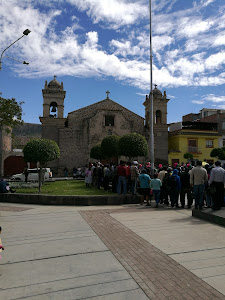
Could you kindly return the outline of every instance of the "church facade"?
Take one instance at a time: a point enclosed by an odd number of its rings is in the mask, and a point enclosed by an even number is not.
[[[60,149],[60,159],[49,163],[55,174],[62,174],[65,167],[71,172],[74,167],[81,167],[85,165],[90,161],[90,151],[93,146],[100,143],[105,136],[112,135],[121,136],[125,134],[135,132],[144,135],[149,141],[149,131],[150,101],[147,95],[144,103],[145,109],[145,119],[133,112],[127,109],[109,98],[107,90],[107,98],[101,101],[69,113],[67,118],[64,117],[64,102],[66,93],[64,90],[63,83],[60,84],[55,77],[49,84],[45,81],[45,86],[42,91],[43,97],[43,115],[40,119],[42,126],[42,138],[46,138],[54,140],[58,145]],[[155,157],[158,162],[167,162],[168,158],[168,138],[167,115],[167,103],[170,99],[166,99],[166,94],[162,95],[160,91],[156,87],[153,91],[155,122],[154,126],[155,146]],[[142,159],[146,161],[149,160],[150,156]]]

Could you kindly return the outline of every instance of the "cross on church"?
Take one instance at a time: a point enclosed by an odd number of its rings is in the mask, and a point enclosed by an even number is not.
[[[111,93],[107,90],[106,94],[107,92],[107,99],[109,99],[109,98],[108,94]]]

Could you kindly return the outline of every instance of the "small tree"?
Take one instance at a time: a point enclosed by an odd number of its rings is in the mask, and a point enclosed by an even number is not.
[[[11,128],[15,127],[15,126],[23,123],[22,118],[22,108],[21,106],[23,102],[19,102],[19,103],[14,99],[5,99],[1,97],[0,98],[0,129],[2,129],[4,127],[11,127]]]
[[[118,156],[118,142],[120,138],[118,136],[112,135],[104,138],[101,143],[102,156],[104,157],[111,158],[114,156]]]
[[[225,149],[223,148],[215,148],[211,151],[210,155],[211,157],[215,157],[220,160],[225,160]]]
[[[91,158],[99,160],[102,158],[102,153],[101,144],[97,144],[99,145],[96,145],[91,148],[90,155]]]
[[[129,157],[129,161],[132,157],[142,156],[146,156],[148,152],[148,147],[146,139],[141,135],[137,133],[129,133],[131,134],[126,134],[120,138],[119,142],[118,143],[118,153],[119,155],[123,155]]]
[[[60,151],[58,146],[54,141],[47,139],[33,139],[28,142],[24,147],[23,151],[24,155],[24,158],[26,162],[33,162],[37,163],[38,162],[40,163],[39,176],[39,191],[40,193],[41,183],[41,179],[42,169],[45,165],[46,167],[47,162],[57,159],[60,157]]]
[[[193,159],[193,154],[188,152],[184,154],[183,157],[184,159],[191,160]]]

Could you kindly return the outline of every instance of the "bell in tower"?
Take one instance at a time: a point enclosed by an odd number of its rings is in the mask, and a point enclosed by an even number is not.
[[[52,102],[50,105],[51,108],[52,106],[51,112],[56,112],[57,110],[56,109],[57,107],[57,103],[56,102]]]

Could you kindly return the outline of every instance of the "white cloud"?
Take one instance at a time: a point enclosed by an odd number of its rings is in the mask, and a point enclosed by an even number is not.
[[[200,104],[199,105],[206,103],[204,101],[194,100],[193,99],[192,103],[196,104]]]
[[[199,19],[197,19],[191,22],[189,18],[184,18],[183,20],[179,20],[181,21],[181,25],[179,27],[179,33],[181,36],[185,36],[189,38],[195,37],[199,34],[208,31],[213,24],[213,22],[211,21],[203,21]]]
[[[213,44],[215,46],[220,46],[225,45],[225,31],[220,32],[217,36],[216,36],[214,41]]]
[[[13,70],[21,76],[30,77],[48,76],[54,74],[63,75],[82,76],[86,77],[91,76],[112,76],[117,79],[145,90],[149,88],[149,45],[148,2],[141,0],[67,0],[63,1],[51,0],[47,1],[37,0],[7,0],[3,5],[0,1],[0,26],[1,30],[0,43],[3,49],[12,41],[18,37],[18,33],[29,27],[32,33],[9,50],[16,57],[29,61],[30,65],[26,67],[19,65]],[[225,76],[223,69],[225,62],[225,52],[218,49],[225,44],[224,33],[220,26],[225,26],[225,18],[222,12],[215,18],[214,16],[204,17],[201,8],[213,3],[214,1],[201,1],[194,7],[169,13],[173,5],[180,1],[158,0],[153,4],[153,74],[154,82],[160,83],[161,86],[213,86],[225,84]],[[70,3],[74,9],[64,27],[59,22],[59,17],[63,18],[63,7],[64,3]],[[89,21],[94,29],[90,26],[88,30],[81,26],[80,20],[76,15],[76,8],[89,16]],[[38,10],[38,3],[49,6],[42,10]],[[114,28],[113,39],[107,36],[107,32],[113,32]],[[105,45],[101,41],[105,37]],[[60,31],[57,29],[60,24]],[[143,25],[139,26],[142,21]]]
[[[204,8],[205,7],[214,2],[216,0],[201,0],[201,6],[202,4]]]
[[[147,6],[142,4],[144,1],[136,1],[134,2],[126,0],[69,0],[67,1],[74,5],[81,11],[86,11],[88,16],[91,17],[94,23],[104,22],[106,21],[113,24],[112,25],[113,28],[119,28],[120,26],[129,25],[139,21],[141,17],[142,18],[148,17],[148,11]]]
[[[224,102],[225,102],[225,96],[217,96],[214,94],[209,94],[204,96],[203,95],[203,99],[206,101],[209,101],[217,103]]]
[[[110,46],[116,49],[114,53],[114,55],[126,57],[130,55],[135,56],[143,56],[146,52],[144,48],[141,48],[137,45],[133,46],[130,41],[127,41],[121,42],[117,40],[113,40],[110,42]]]
[[[205,64],[208,69],[215,69],[219,67],[223,64],[225,63],[225,52],[223,51],[221,52],[219,52],[215,54],[211,55],[206,59]]]
[[[212,105],[212,107],[216,107],[218,109],[225,109],[225,105]]]

